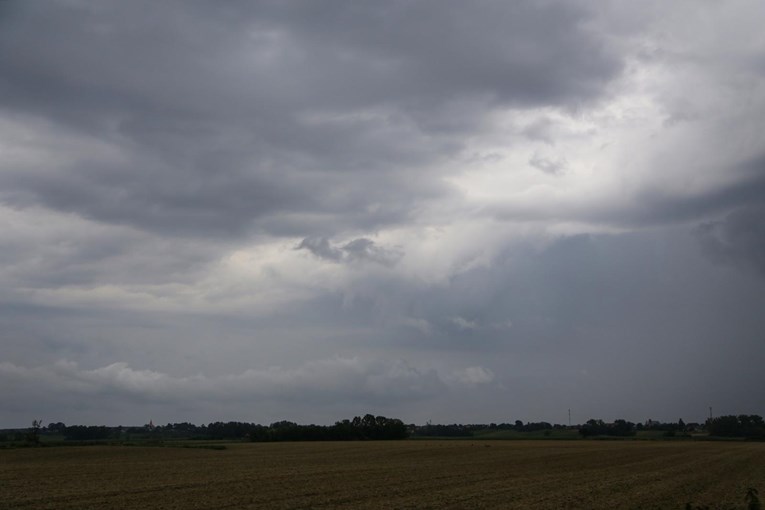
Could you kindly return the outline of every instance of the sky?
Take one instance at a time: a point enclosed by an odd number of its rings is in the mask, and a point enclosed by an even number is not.
[[[30,426],[32,421],[117,425],[223,421],[329,423],[367,413],[399,418],[409,423],[569,422],[603,419],[703,421],[709,414],[765,414],[765,6],[760,0],[643,2],[442,0],[195,1],[5,0],[0,9],[0,427]]]

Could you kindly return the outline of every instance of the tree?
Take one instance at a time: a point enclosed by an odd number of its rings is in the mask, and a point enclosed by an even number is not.
[[[27,434],[27,441],[33,444],[39,444],[39,435],[40,429],[42,425],[42,420],[33,420],[33,423]]]
[[[618,419],[612,424],[608,424],[599,419],[590,419],[578,430],[583,437],[600,436],[606,435],[609,436],[628,436],[635,435],[635,427],[633,423],[622,419]]]
[[[65,440],[75,440],[79,441],[98,440],[108,439],[112,432],[112,428],[105,426],[91,426],[75,425],[66,427],[64,434]]]
[[[731,415],[726,415],[707,420],[707,429],[710,435],[716,436],[733,437],[741,437],[758,438],[765,437],[765,423],[760,415],[741,415],[737,416]]]

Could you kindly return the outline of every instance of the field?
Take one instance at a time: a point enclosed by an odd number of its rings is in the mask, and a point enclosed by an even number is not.
[[[746,488],[755,486],[765,493],[765,443],[745,443],[638,441],[416,441],[316,443],[262,443],[228,444],[225,450],[167,447],[101,446],[29,448],[0,450],[0,509],[186,509],[425,508],[584,508],[588,509],[643,508],[683,509],[686,503],[744,507]]]

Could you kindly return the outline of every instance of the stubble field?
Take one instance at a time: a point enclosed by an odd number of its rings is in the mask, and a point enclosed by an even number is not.
[[[0,509],[204,509],[411,508],[585,508],[589,509],[640,508],[682,509],[686,503],[743,507],[743,498],[748,486],[765,490],[765,443],[659,442],[637,441],[403,441],[395,442],[291,443],[232,444],[224,450],[180,448],[100,446],[33,448],[0,451]]]

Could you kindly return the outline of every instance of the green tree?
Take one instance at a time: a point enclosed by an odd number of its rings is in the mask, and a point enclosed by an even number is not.
[[[27,434],[27,442],[34,444],[39,444],[39,437],[40,429],[42,425],[42,420],[33,420],[33,423]]]

